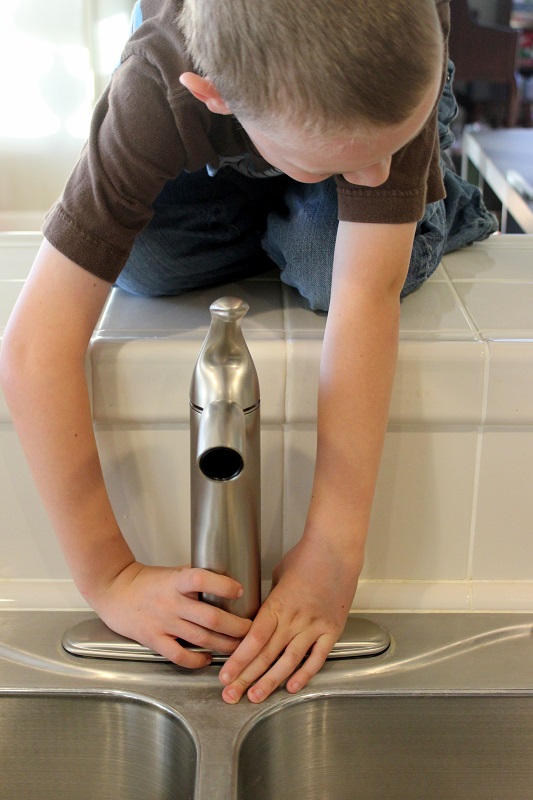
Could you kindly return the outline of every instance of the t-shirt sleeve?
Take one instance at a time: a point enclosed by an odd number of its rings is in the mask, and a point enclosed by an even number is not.
[[[148,223],[153,215],[152,205],[167,180],[175,178],[186,165],[185,150],[171,105],[167,96],[167,89],[157,67],[138,55],[130,55],[117,69],[108,87],[95,107],[89,139],[82,152],[61,196],[45,217],[43,232],[47,240],[66,256],[92,273],[113,283],[128,258],[135,237]]]
[[[446,196],[440,165],[440,155],[438,131],[438,106],[436,105],[424,128],[419,135],[393,156],[389,178],[380,187],[366,187],[350,184],[341,176],[336,175],[339,219],[343,221],[398,224],[416,221],[422,218],[427,204],[442,199]],[[442,71],[441,92],[446,78],[447,64],[447,44],[449,32],[449,2],[445,0],[436,4],[443,33],[444,45],[442,57]]]

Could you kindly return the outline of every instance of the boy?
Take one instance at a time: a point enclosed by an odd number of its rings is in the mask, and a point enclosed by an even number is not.
[[[203,667],[210,657],[185,651],[175,638],[231,654],[221,673],[224,701],[235,704],[247,690],[250,701],[259,703],[286,679],[289,692],[299,691],[318,671],[343,628],[360,574],[396,359],[400,296],[418,287],[436,267],[443,252],[487,235],[496,228],[473,190],[439,165],[438,131],[443,145],[450,144],[447,126],[453,107],[446,56],[448,0],[392,0],[378,6],[365,0],[142,0],[134,9],[134,31],[108,89],[95,108],[90,139],[62,195],[44,223],[45,240],[6,330],[2,354],[2,381],[19,435],[77,586],[105,622],[120,633],[148,645],[183,667]],[[297,287],[313,308],[329,309],[321,364],[315,480],[304,536],[275,569],[273,589],[252,624],[198,601],[197,592],[237,597],[240,587],[229,578],[200,570],[153,567],[137,563],[118,527],[104,486],[93,434],[84,371],[84,352],[112,283],[142,295],[175,294],[191,288],[234,279],[271,264],[264,252],[282,269],[282,280]]]

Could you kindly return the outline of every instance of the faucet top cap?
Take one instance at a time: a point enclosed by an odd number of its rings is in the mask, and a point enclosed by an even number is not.
[[[246,314],[249,309],[249,304],[240,298],[231,296],[226,296],[218,299],[210,305],[210,310],[211,314],[219,317],[229,322],[238,321]]]

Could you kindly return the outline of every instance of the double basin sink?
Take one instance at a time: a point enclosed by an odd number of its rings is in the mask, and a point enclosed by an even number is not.
[[[375,614],[372,619],[391,632],[391,646],[377,655],[330,661],[301,695],[291,696],[281,689],[258,707],[245,700],[233,707],[221,702],[217,666],[191,673],[164,662],[132,662],[80,657],[66,652],[61,644],[63,631],[85,615],[72,612],[7,612],[0,615],[0,797],[4,800],[94,800],[268,800],[344,800],[396,798],[403,800],[491,800],[532,800],[533,790],[533,614]]]

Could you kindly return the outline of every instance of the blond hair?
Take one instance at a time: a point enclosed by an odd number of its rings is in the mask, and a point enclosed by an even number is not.
[[[178,21],[197,71],[209,78],[233,113],[243,121],[269,128],[285,123],[296,124],[309,132],[331,133],[350,130],[355,124],[380,126],[393,125],[404,121],[420,103],[442,63],[442,35],[434,0],[387,0],[383,2],[368,0],[184,0]]]

